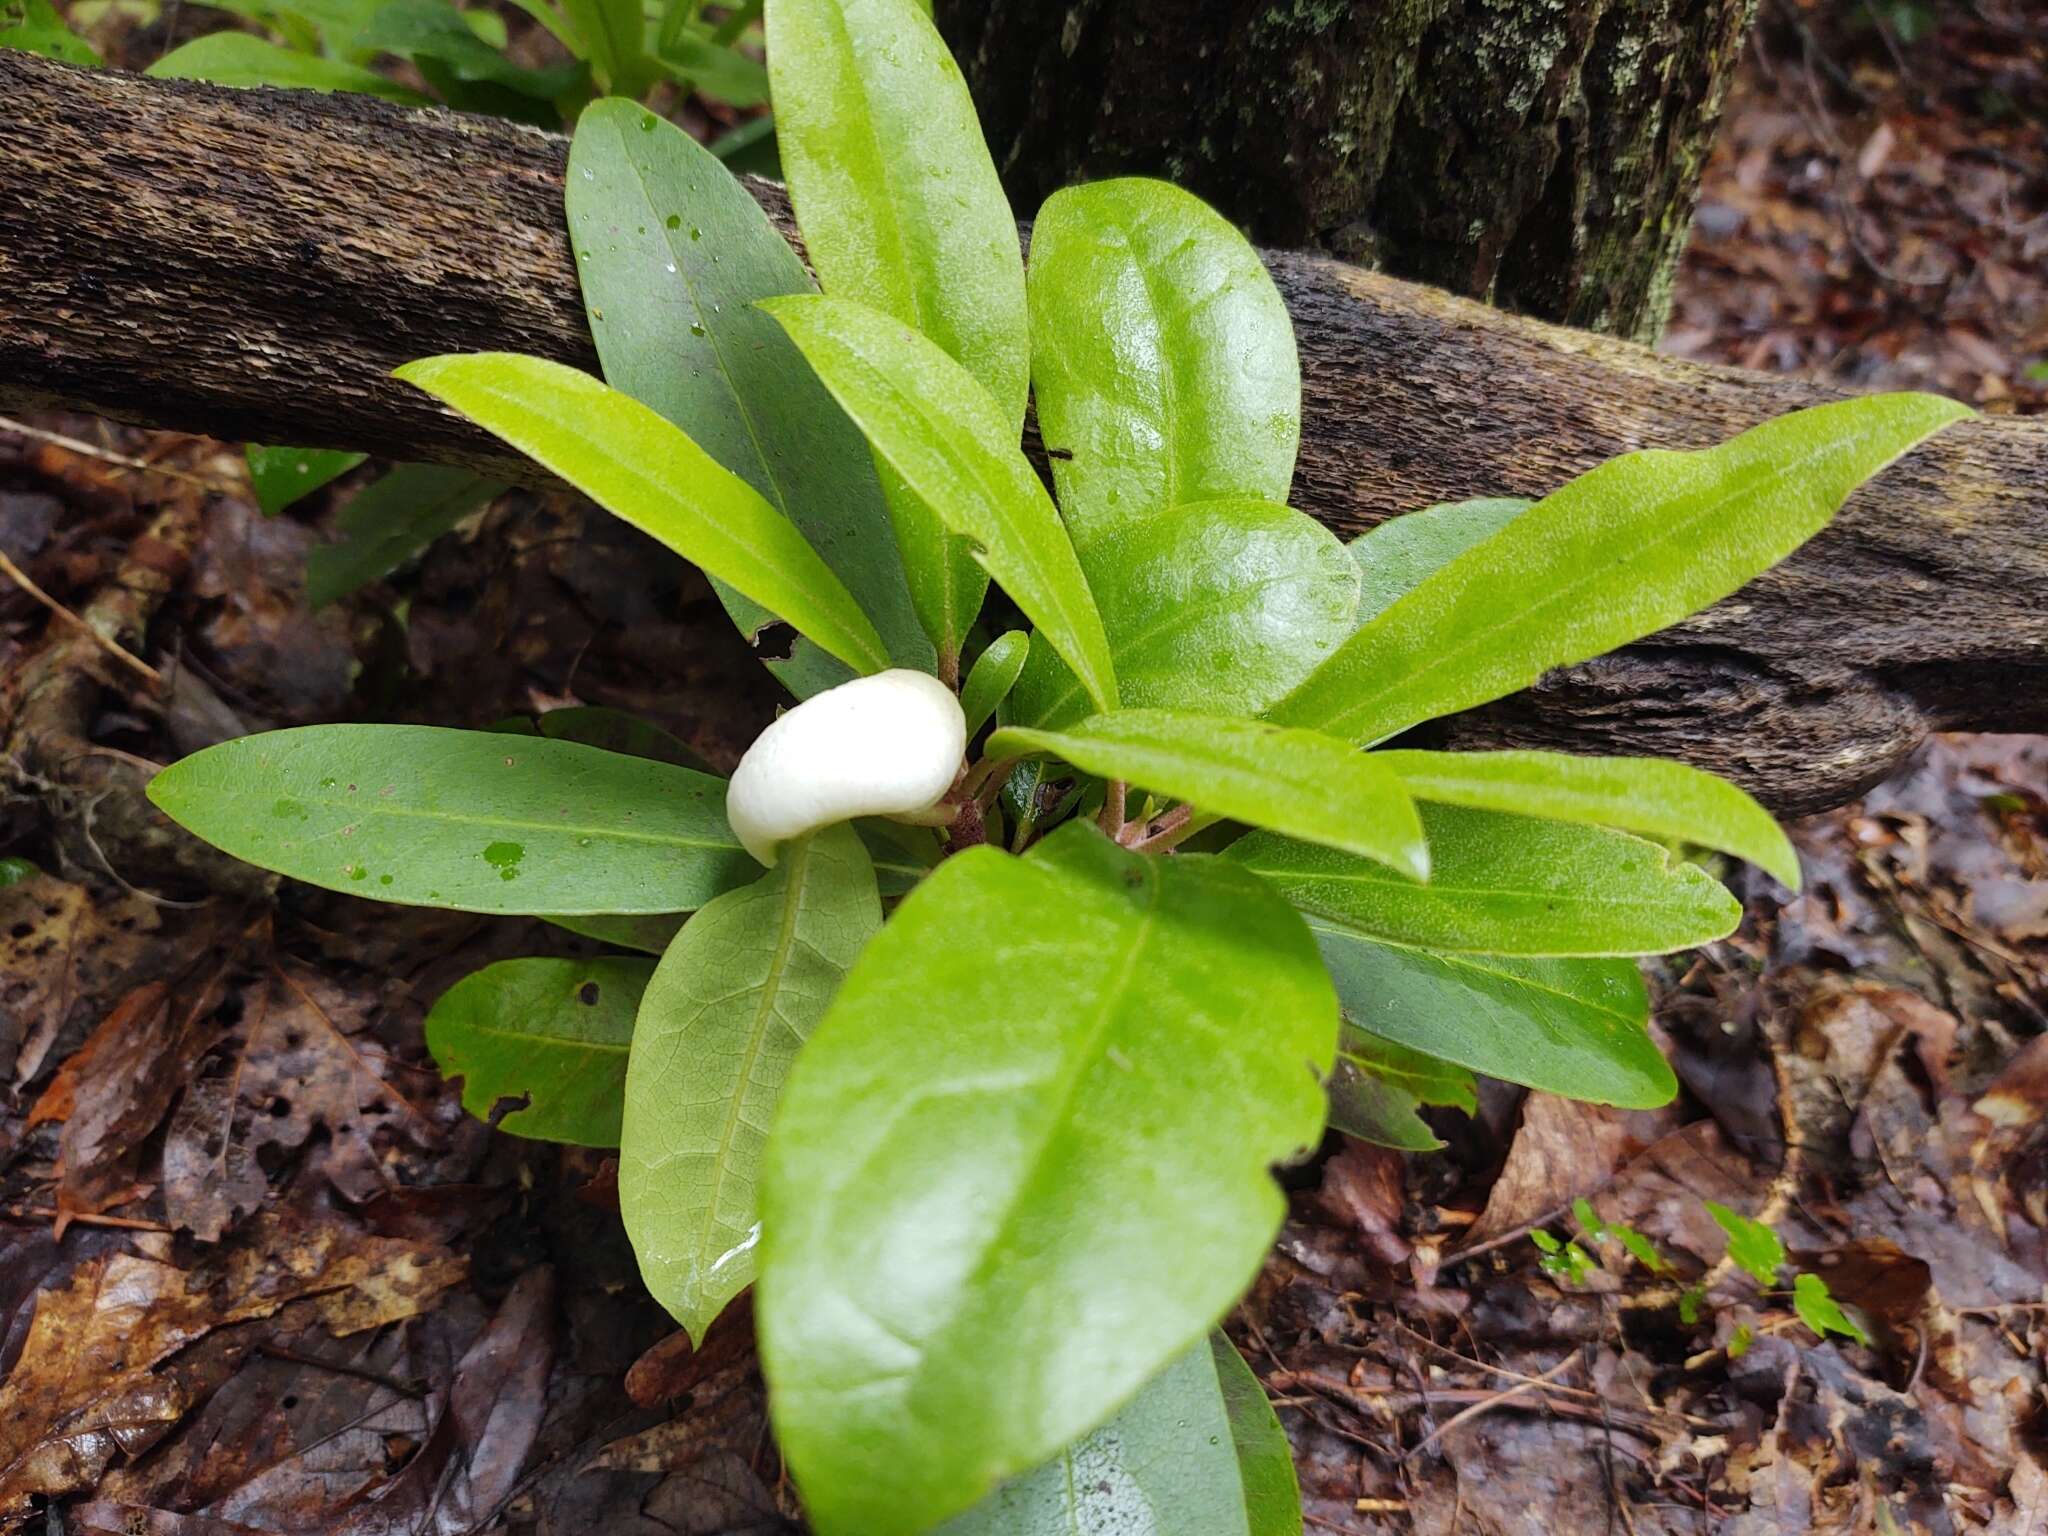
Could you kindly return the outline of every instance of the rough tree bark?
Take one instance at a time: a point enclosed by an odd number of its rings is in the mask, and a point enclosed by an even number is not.
[[[1131,172],[1168,176],[1209,198],[1266,244],[1320,247],[1345,259],[1564,324],[1647,340],[1661,328],[1721,105],[1754,9],[1754,0],[939,0],[935,11],[970,79],[993,150],[1020,211],[1071,181]]]
[[[496,443],[388,376],[398,362],[441,351],[515,349],[595,368],[560,210],[566,141],[525,128],[351,97],[228,90],[68,69],[20,54],[0,58],[0,410],[61,405],[237,439],[351,447],[531,475]],[[1732,775],[1784,811],[1842,803],[1879,778],[1932,728],[2048,729],[2048,422],[1984,419],[1954,428],[1858,494],[1834,528],[1736,597],[1680,627],[1451,723],[1445,734],[1461,745],[1521,744],[1676,755]],[[1347,534],[1428,502],[1482,494],[1541,494],[1607,456],[1645,446],[1700,447],[1780,412],[1841,394],[1816,384],[1680,362],[1630,344],[1552,327],[1311,255],[1267,253],[1298,328],[1304,367],[1305,436],[1293,503]],[[779,218],[778,193],[754,187]]]

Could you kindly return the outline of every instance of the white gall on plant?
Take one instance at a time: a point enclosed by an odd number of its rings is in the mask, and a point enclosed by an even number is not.
[[[896,668],[845,683],[797,705],[766,728],[744,755],[730,783],[726,801],[729,824],[743,847],[764,865],[774,867],[780,844],[818,828],[866,815],[913,816],[933,810],[953,783],[961,767],[966,741],[965,718],[956,695],[930,674]]]

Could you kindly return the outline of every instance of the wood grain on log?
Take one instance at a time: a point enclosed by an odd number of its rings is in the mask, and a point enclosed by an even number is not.
[[[0,53],[0,409],[66,406],[233,439],[358,448],[397,458],[436,458],[531,477],[495,443],[388,375],[399,362],[438,352],[508,348],[595,368],[560,210],[566,141],[505,123],[396,108],[370,98],[222,89],[70,69],[22,54]],[[1842,803],[1882,776],[1931,729],[2048,729],[2048,422],[1984,419],[1957,426],[1858,494],[1834,528],[1734,598],[1678,628],[1450,723],[1439,732],[1461,746],[1516,744],[1677,755],[1731,775],[1786,812]],[[1319,257],[1274,251],[1267,257],[1296,321],[1303,357],[1306,427],[1294,503],[1347,534],[1429,502],[1486,494],[1540,494],[1606,457],[1643,446],[1702,447],[1778,413],[1842,394],[1819,384],[1683,363],[1632,345],[1524,320]],[[788,227],[777,189],[758,183],[757,196]]]

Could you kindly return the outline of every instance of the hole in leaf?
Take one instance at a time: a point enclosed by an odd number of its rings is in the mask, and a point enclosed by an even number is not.
[[[793,626],[780,620],[770,620],[755,634],[753,645],[756,654],[762,661],[786,661],[792,657],[797,634]]]

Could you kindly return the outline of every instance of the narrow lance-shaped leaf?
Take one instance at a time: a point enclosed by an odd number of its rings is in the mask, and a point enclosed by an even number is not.
[[[1734,592],[1818,532],[1857,486],[1936,431],[1971,413],[1958,403],[1929,395],[1897,394],[1838,402],[1788,414],[1711,449],[1688,453],[1653,451],[1625,455],[1582,475],[1428,577],[1363,628],[1270,713],[1284,723],[1322,729],[1369,745],[1424,720],[1481,704],[1529,685],[1550,669],[1594,657],[1665,627]]]
[[[1476,1105],[1475,1084],[1468,1070],[1361,1029],[1348,1020],[1340,1032],[1337,1062],[1328,1084],[1331,1127],[1371,1143],[1408,1151],[1428,1151],[1442,1144],[1417,1112],[1423,1104],[1450,1104],[1470,1112]],[[1341,982],[1345,973],[1334,961],[1332,967]]]
[[[910,896],[865,952],[793,1071],[771,1141],[763,1190],[764,1256],[756,1306],[778,1434],[820,1536],[913,1536],[966,1509],[1000,1481],[1036,1466],[1130,1400],[1150,1377],[1199,1341],[1255,1272],[1284,1208],[1268,1167],[1315,1142],[1325,1109],[1316,1077],[1330,1066],[1337,1023],[1331,987],[1301,920],[1241,872],[1211,858],[1146,859],[1121,851],[1087,824],[1069,824],[1021,860],[983,846],[953,857]]]
[[[977,557],[1036,627],[1041,638],[1067,662],[1099,709],[1115,708],[1118,695],[1108,641],[1085,577],[1055,507],[1020,448],[1015,426],[983,388],[935,344],[879,311],[837,298],[787,297],[764,302],[880,456],[950,527],[974,540]]]
[[[691,918],[663,957],[642,1000],[626,1080],[626,1110],[619,1169],[620,1206],[647,1288],[698,1341],[729,1300],[753,1281],[759,1228],[756,1193],[767,1130],[791,1063],[882,916],[873,869],[854,829],[843,824],[791,844],[776,867],[755,883],[717,898]]]
[[[1363,580],[1356,622],[1361,626],[1372,621],[1438,569],[1497,532],[1536,503],[1525,498],[1482,498],[1427,507],[1391,518],[1352,540],[1348,547]]]
[[[463,1078],[463,1108],[478,1119],[488,1119],[500,1101],[524,1098],[528,1102],[496,1123],[513,1135],[607,1149],[618,1146],[628,1053],[637,1005],[654,967],[652,961],[607,957],[593,959],[521,958],[495,963],[464,977],[434,1002],[425,1023],[427,1045],[444,1076]]]
[[[886,670],[890,660],[880,638],[849,592],[790,521],[654,410],[578,370],[535,357],[485,352],[423,359],[396,369],[396,375],[456,409],[567,481],[613,513],[777,614],[828,652],[862,672]]]
[[[188,757],[158,773],[147,790],[153,803],[184,827],[236,857],[315,885],[385,901],[493,913],[659,913],[693,909],[757,872],[726,824],[723,781],[693,771],[559,741],[405,725],[335,725],[297,728],[230,740]]]
[[[231,87],[277,86],[328,92],[345,91],[371,94],[409,105],[430,105],[427,97],[371,71],[340,61],[287,49],[243,31],[223,31],[193,39],[156,60],[143,73],[156,78],[200,80]]]
[[[1293,474],[1300,429],[1300,375],[1292,325],[1283,301],[1254,249],[1232,225],[1194,195],[1159,180],[1122,178],[1061,190],[1047,200],[1033,224],[1029,276],[1034,394],[1043,440],[1060,451],[1050,461],[1063,513],[1078,545],[1177,505],[1226,496],[1285,502]]]
[[[1698,866],[1674,861],[1665,849],[1636,837],[1607,829],[1426,803],[1419,808],[1431,860],[1429,884],[1417,884],[1372,861],[1262,830],[1232,844],[1225,856],[1260,874],[1297,906],[1373,938],[1425,948],[1491,954],[1600,956],[1664,953],[1726,937],[1740,921],[1741,905]]]
[[[1372,754],[1399,777],[1415,798],[1430,802],[1618,828],[1664,841],[1715,849],[1750,861],[1797,891],[1801,878],[1797,854],[1772,815],[1736,785],[1682,763],[1662,759],[1581,757],[1536,751],[1450,753],[1398,750]]]
[[[656,410],[790,519],[872,619],[897,665],[930,671],[934,657],[911,605],[869,449],[781,330],[754,302],[768,296],[816,291],[801,262],[752,196],[713,155],[683,131],[631,101],[596,102],[578,118],[564,195],[585,305],[607,382]],[[789,662],[769,661],[769,669],[802,697],[847,677],[842,665],[803,643]],[[765,608],[721,584],[719,595],[742,632],[752,637],[774,616]]]
[[[919,0],[773,0],[764,13],[767,53],[782,167],[805,248],[828,293],[873,307],[929,338],[988,392],[1013,444],[1021,428],[1029,380],[1030,343],[1022,258],[1016,227],[961,73]],[[897,475],[885,475],[892,519],[920,618],[939,649],[954,658],[983,600],[987,577],[929,495]]]
[[[1535,958],[1443,952],[1379,943],[1313,916],[1310,923],[1349,1019],[1376,1038],[1497,1078],[1565,1096],[1628,1107],[1653,1107],[1669,1102],[1676,1092],[1676,1078],[1647,1032],[1648,999],[1636,962],[1618,958]],[[1401,1085],[1420,1099],[1428,1096],[1412,1078]],[[1358,1042],[1354,1031],[1345,1038],[1355,1050]]]
[[[1302,1536],[1304,1522],[1291,1445],[1262,1384],[1227,1336],[1219,1329],[1211,1332],[1209,1343],[1231,1427],[1231,1441],[1237,1457],[1250,1536]]]
[[[1091,717],[1062,732],[1006,726],[991,737],[987,753],[996,758],[1042,753],[1055,756],[1088,772],[1186,800],[1208,812],[1327,845],[1383,863],[1418,880],[1429,876],[1429,853],[1413,802],[1395,777],[1368,755],[1337,739],[1245,719],[1160,710],[1126,710]]]
[[[400,465],[356,493],[335,521],[343,540],[333,545],[315,545],[307,554],[306,591],[309,604],[316,609],[389,574],[467,517],[487,506],[506,487],[460,467],[422,464]]]
[[[971,739],[990,718],[1015,685],[1027,662],[1030,648],[1028,633],[1013,629],[993,640],[975,662],[962,688],[961,699],[968,735]]]

